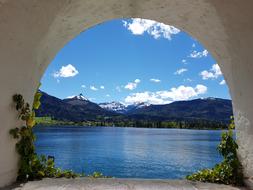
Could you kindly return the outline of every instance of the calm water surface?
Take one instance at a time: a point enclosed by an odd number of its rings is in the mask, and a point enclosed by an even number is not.
[[[55,157],[56,165],[64,169],[71,169],[76,172],[89,174],[95,171],[100,171],[105,175],[121,178],[149,178],[164,179],[168,178],[173,179],[179,179],[193,172],[203,168],[212,167],[222,160],[217,151],[216,147],[220,140],[221,131],[201,130],[169,129],[124,128],[106,127],[49,126],[51,127],[40,126],[36,126],[34,130],[37,137],[36,146],[36,150],[38,154],[51,155]]]

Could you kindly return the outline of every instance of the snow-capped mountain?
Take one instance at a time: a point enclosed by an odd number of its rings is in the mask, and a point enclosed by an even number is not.
[[[127,106],[128,110],[133,109],[138,109],[146,107],[148,107],[152,104],[145,102],[139,102],[141,103],[137,103],[130,105]]]
[[[119,115],[120,114],[114,112],[110,112],[104,109],[103,109],[95,103],[94,103],[90,101],[81,94],[63,99],[63,100],[53,96],[49,95],[46,93],[41,91],[42,95],[41,100],[41,105],[39,110],[36,110],[36,115],[40,117],[49,116],[54,118],[58,120],[68,121],[72,121],[77,122],[90,120],[94,121],[98,118],[102,119],[105,118],[111,118]]]
[[[89,101],[88,98],[87,98],[81,93],[78,95],[74,96],[70,96],[65,99],[75,99],[80,100]]]
[[[81,93],[78,95],[69,97],[65,99],[63,99],[64,102],[74,105],[85,105],[89,103],[92,103],[87,99],[89,98],[87,98]]]
[[[137,103],[129,105],[125,105],[125,104],[119,102],[113,101],[114,102],[104,103],[100,103],[99,105],[100,107],[109,111],[113,111],[119,113],[125,113],[138,109],[145,107],[151,106],[150,105],[150,104],[142,102],[143,103]]]
[[[80,100],[89,101],[87,97],[86,99],[85,95],[84,97],[82,93],[78,94],[80,95],[73,97]]]
[[[125,113],[127,109],[126,110],[127,106],[122,103],[114,101],[112,102],[106,103],[102,103],[98,104],[100,107],[109,111],[113,111],[119,113]]]
[[[209,121],[216,121],[228,123],[230,121],[230,117],[233,113],[231,100],[216,98],[206,98],[183,101],[177,101],[169,104],[159,105],[152,105],[145,103],[138,103],[131,105],[124,105],[123,103],[117,102],[98,104],[90,101],[81,94],[63,100],[49,95],[41,91],[42,95],[41,100],[41,106],[39,110],[36,110],[36,115],[40,117],[49,116],[59,120],[76,121],[100,121],[106,118],[112,121],[126,120],[131,119],[135,120],[164,121],[176,120],[178,121],[195,120],[197,119]]]

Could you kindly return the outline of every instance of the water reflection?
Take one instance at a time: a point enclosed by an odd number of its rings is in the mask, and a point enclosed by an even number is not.
[[[106,175],[117,177],[146,178],[171,178],[173,179],[182,178],[186,175],[203,168],[211,167],[222,160],[218,154],[216,147],[220,140],[220,135],[221,131],[195,130],[173,129],[153,129],[131,128],[114,128],[110,127],[106,128],[98,127],[80,127],[76,126],[68,127],[58,127],[36,127],[35,132],[37,136],[36,148],[38,153],[55,156],[57,166],[67,169],[71,169],[77,172],[91,173],[94,171],[100,171]]]

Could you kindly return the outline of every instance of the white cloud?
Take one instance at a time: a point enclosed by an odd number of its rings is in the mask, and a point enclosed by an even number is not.
[[[216,64],[212,65],[212,67],[209,71],[205,70],[200,73],[200,76],[201,74],[203,80],[214,79],[215,79],[222,75],[222,73],[219,66],[217,65],[219,64]]]
[[[173,26],[167,25],[151,20],[137,18],[133,18],[132,20],[131,18],[131,22],[123,21],[123,26],[125,27],[135,35],[141,35],[145,33],[146,32],[150,35],[156,39],[162,37],[166,39],[170,40],[172,35],[174,35],[180,32],[180,30]]]
[[[132,90],[136,88],[137,86],[137,84],[135,83],[128,83],[125,87],[125,89]]]
[[[140,83],[141,82],[140,79],[135,79],[134,83],[135,82],[136,83]]]
[[[60,70],[54,73],[53,74],[54,77],[57,78],[64,77],[62,78],[73,77],[79,73],[78,71],[73,65],[69,64],[65,66],[62,66]]]
[[[178,75],[179,75],[187,71],[187,69],[186,68],[182,68],[178,70],[173,74]]]
[[[108,94],[106,94],[106,97],[110,97],[110,95]]]
[[[203,94],[205,94],[207,91],[207,87],[203,85],[199,84],[195,87],[195,89],[196,95]]]
[[[86,88],[86,85],[81,85],[82,88]]]
[[[226,83],[224,79],[218,84],[223,85],[227,84]]]
[[[182,59],[182,63],[187,64],[187,61],[184,59]]]
[[[156,92],[163,98],[169,98],[173,101],[183,100],[187,100],[191,98],[200,95],[198,94],[202,94],[206,93],[207,89],[207,87],[203,85],[198,84],[195,88],[188,86],[186,86],[182,85],[176,88],[171,88],[171,90],[169,91],[162,91]]]
[[[140,79],[135,79],[135,81],[134,82],[130,82],[126,85],[125,86],[124,88],[129,90],[133,90],[138,87],[136,86],[141,82]]]
[[[99,90],[94,86],[90,86],[90,89],[94,91],[95,91]]]
[[[198,52],[195,50],[189,55],[189,57],[194,58],[198,58],[207,57],[208,53],[208,52],[209,51],[205,50]]]
[[[211,69],[211,71],[213,71],[215,76],[219,76],[223,74],[222,73],[218,64],[214,64]]]
[[[147,92],[138,93],[134,93],[130,95],[125,98],[125,103],[128,104],[132,104],[146,102],[152,104],[164,104],[165,102],[162,98],[159,98],[156,94],[156,93],[145,91]],[[168,103],[170,103],[170,101],[166,102]]]
[[[162,81],[159,79],[155,79],[153,78],[149,80],[152,82],[158,83]]]
[[[101,84],[100,89],[104,89],[106,88],[102,85]]]
[[[164,104],[169,103],[175,101],[184,100],[188,100],[199,95],[204,94],[207,92],[207,87],[203,85],[199,84],[194,87],[182,85],[178,87],[174,87],[167,91],[161,91],[151,92],[147,91],[139,93],[133,93],[126,97],[125,99],[125,103],[128,104],[138,103],[142,102],[146,102],[152,104]]]
[[[201,75],[203,80],[206,80],[211,78],[213,78],[211,79],[216,78],[214,74],[215,73],[210,72],[206,70],[203,71],[199,74]]]
[[[128,22],[124,20],[121,22],[123,22],[123,26],[126,27],[128,27]]]

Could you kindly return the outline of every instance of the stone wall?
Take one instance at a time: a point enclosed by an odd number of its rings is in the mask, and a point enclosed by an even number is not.
[[[11,98],[14,93],[21,93],[28,101],[32,102],[32,98],[36,88],[46,68],[57,53],[65,44],[81,32],[99,23],[116,18],[130,18],[134,17],[150,19],[175,26],[187,32],[202,43],[215,58],[221,69],[229,86],[236,120],[237,137],[240,148],[239,149],[240,157],[243,164],[246,177],[252,179],[253,173],[253,98],[253,59],[251,55],[253,48],[253,21],[252,0],[241,1],[237,0],[104,0],[98,1],[87,0],[0,0],[0,85],[1,89],[0,110],[0,187],[15,181],[18,157],[15,151],[15,142],[8,134],[9,129],[20,125],[13,107]]]

